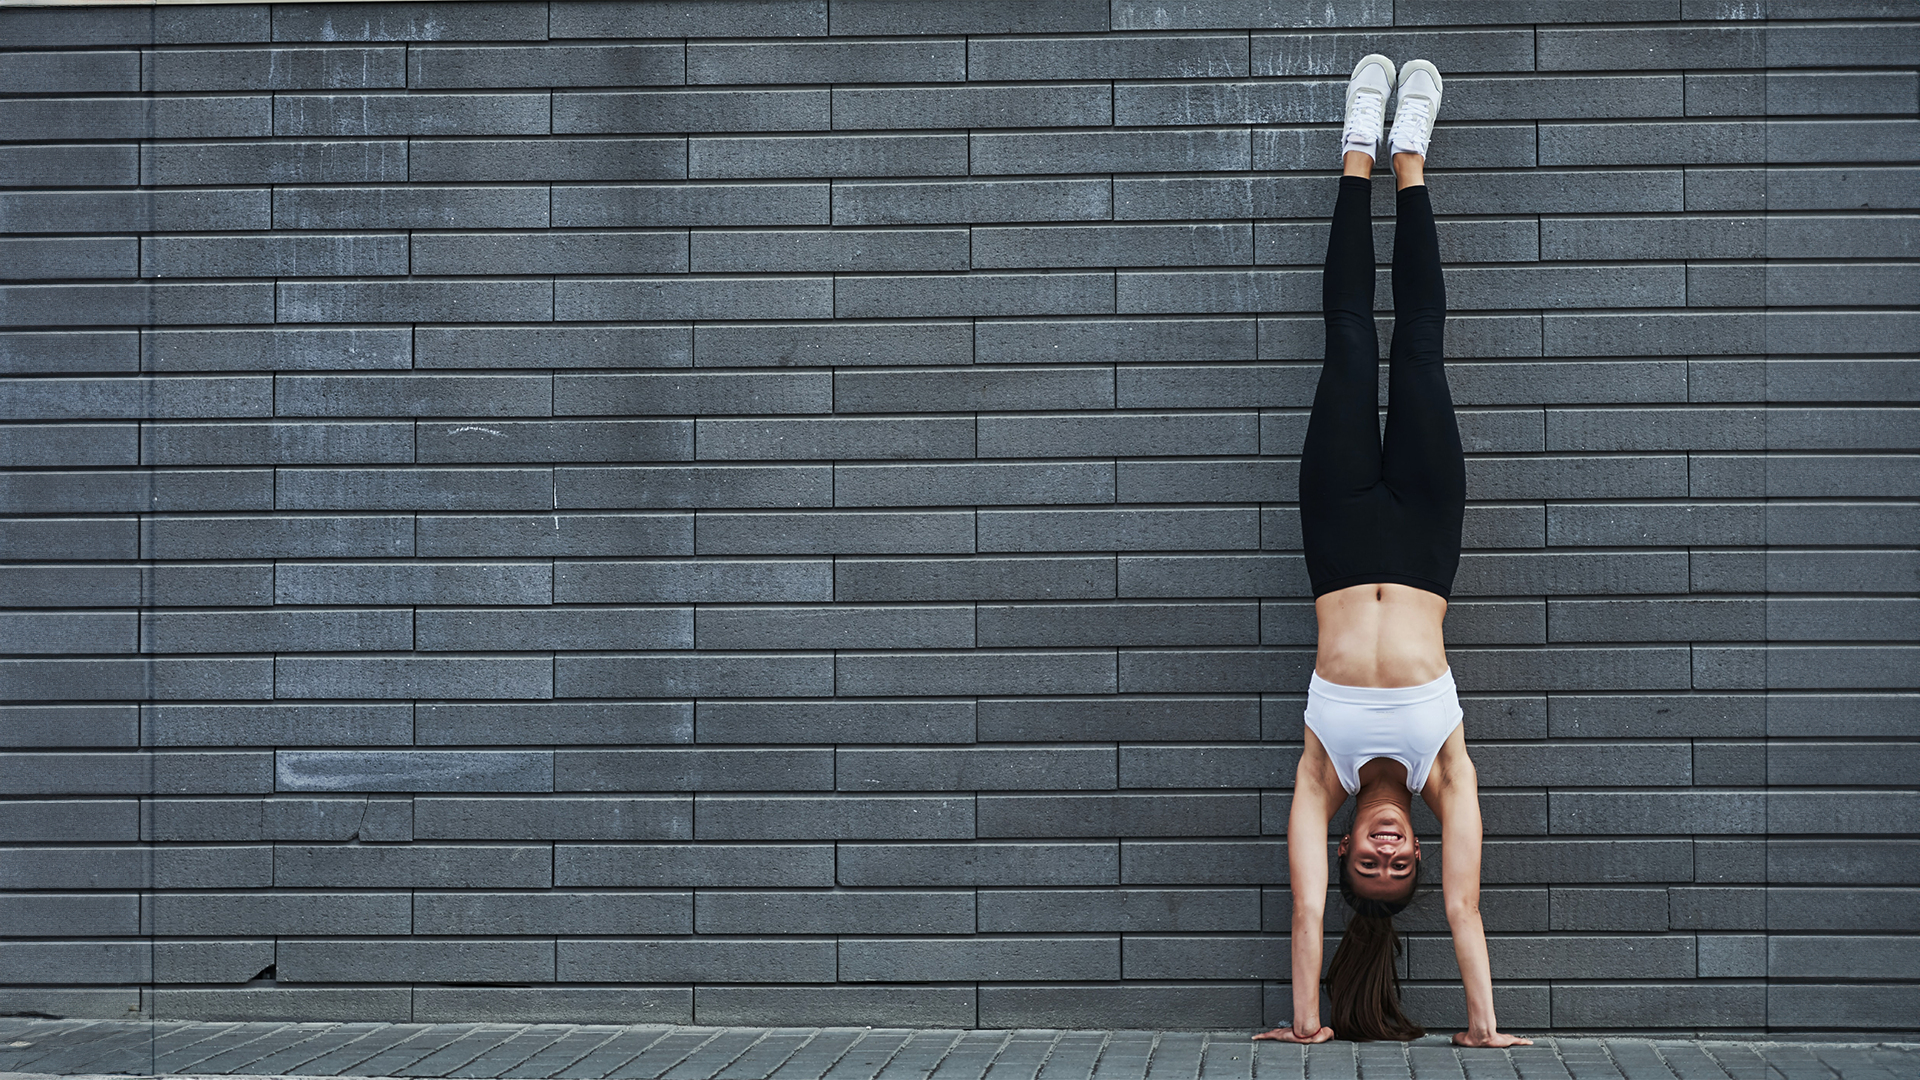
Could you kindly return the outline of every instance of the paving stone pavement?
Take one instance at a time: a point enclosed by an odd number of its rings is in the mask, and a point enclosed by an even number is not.
[[[1437,1035],[1410,1044],[1333,1042],[1309,1048],[1249,1040],[1247,1032],[1064,1031],[1046,1030],[979,1031],[862,1028],[744,1028],[531,1024],[241,1023],[48,1020],[0,1019],[0,1080],[104,1075],[433,1077],[592,1080],[1336,1080],[1879,1080],[1920,1079],[1920,1042],[1798,1042],[1706,1040],[1666,1037],[1551,1037],[1511,1050],[1459,1050]]]

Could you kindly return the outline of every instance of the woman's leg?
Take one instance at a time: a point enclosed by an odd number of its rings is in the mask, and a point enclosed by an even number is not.
[[[1428,188],[1422,183],[1398,191],[1392,285],[1396,312],[1390,357],[1388,418],[1383,450],[1382,476],[1399,504],[1411,512],[1407,523],[1418,530],[1418,556],[1444,574],[1439,583],[1450,585],[1457,564],[1465,496],[1464,458],[1443,362],[1446,307],[1444,282]]]
[[[1378,344],[1372,307],[1375,273],[1371,226],[1370,182],[1364,175],[1341,177],[1323,274],[1323,313],[1326,335],[1325,354],[1302,451],[1300,493],[1303,532],[1310,572],[1315,567],[1317,551],[1337,552],[1340,544],[1335,534],[1342,507],[1381,478],[1381,446],[1378,427]]]

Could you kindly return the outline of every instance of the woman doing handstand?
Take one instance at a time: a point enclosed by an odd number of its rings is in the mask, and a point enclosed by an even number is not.
[[[1453,1037],[1460,1045],[1496,1047],[1528,1043],[1497,1030],[1487,949],[1478,905],[1482,830],[1476,783],[1441,634],[1447,600],[1459,560],[1465,493],[1464,460],[1442,360],[1445,299],[1436,233],[1423,170],[1442,82],[1432,63],[1414,59],[1400,73],[1391,148],[1398,189],[1392,285],[1396,319],[1390,352],[1389,407],[1384,442],[1379,432],[1370,177],[1396,70],[1384,56],[1368,55],[1356,66],[1348,89],[1343,168],[1322,281],[1326,350],[1301,459],[1300,507],[1306,562],[1316,601],[1318,643],[1288,831],[1292,896],[1292,1024],[1255,1037],[1314,1044],[1331,1038],[1407,1040],[1425,1033],[1402,1013],[1394,959],[1400,947],[1390,918],[1412,900],[1422,868],[1421,847],[1411,828],[1412,794],[1418,792],[1441,823],[1443,899],[1467,998],[1468,1030]],[[1357,799],[1351,829],[1338,846],[1339,892],[1354,912],[1327,973],[1332,1026],[1321,1024],[1319,990],[1328,867],[1324,848],[1330,821],[1351,793]]]

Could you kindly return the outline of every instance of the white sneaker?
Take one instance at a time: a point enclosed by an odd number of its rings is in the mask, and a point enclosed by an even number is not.
[[[1425,60],[1416,59],[1408,62],[1399,75],[1395,120],[1390,138],[1391,152],[1426,155],[1442,94],[1442,79],[1434,65]]]
[[[1351,75],[1346,98],[1345,125],[1342,138],[1341,154],[1358,151],[1377,159],[1377,150],[1384,126],[1385,106],[1395,81],[1395,68],[1391,61],[1379,54],[1369,54],[1358,62]]]

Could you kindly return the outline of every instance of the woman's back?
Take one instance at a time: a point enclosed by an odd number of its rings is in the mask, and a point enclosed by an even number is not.
[[[1448,601],[1434,592],[1403,585],[1382,583],[1353,586],[1324,594],[1317,599],[1318,643],[1315,670],[1323,680],[1355,687],[1403,687],[1427,684],[1449,669],[1441,629]]]

